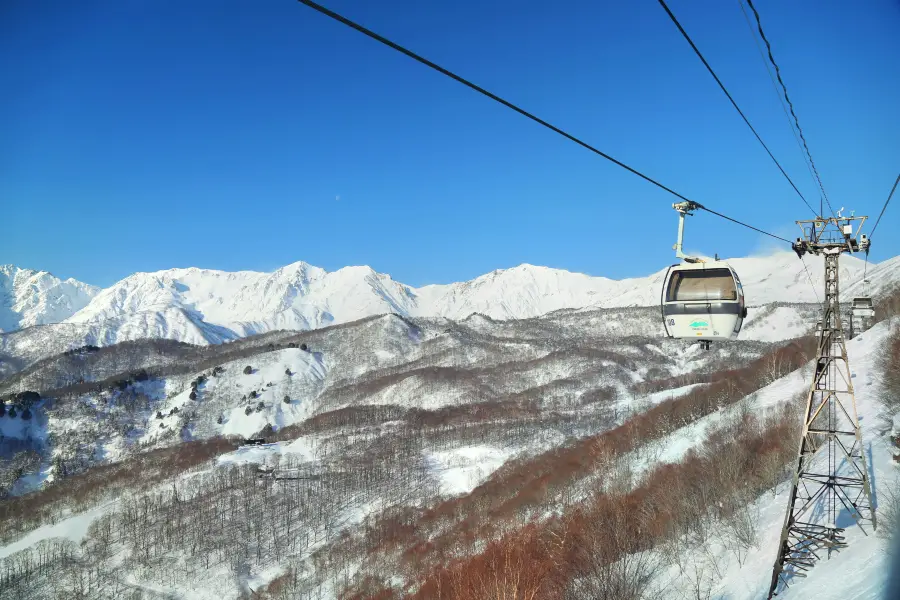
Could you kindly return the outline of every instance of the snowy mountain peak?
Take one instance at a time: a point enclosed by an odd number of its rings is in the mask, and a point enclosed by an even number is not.
[[[297,280],[307,281],[320,279],[328,273],[324,269],[311,265],[303,261],[298,261],[279,268],[271,274],[276,277],[285,276],[289,276],[293,275]]]
[[[339,275],[343,277],[374,277],[390,279],[390,276],[385,274],[380,274],[370,267],[365,265],[358,265],[356,266],[349,266],[343,267],[331,273],[331,274],[336,276]]]
[[[366,266],[349,266],[330,272],[300,260],[270,272],[239,271],[231,272],[194,268],[179,268],[147,273],[136,273],[103,290],[72,281],[63,282],[46,273],[23,270],[8,266],[0,267],[0,292],[5,292],[0,307],[0,328],[7,331],[31,325],[62,321],[82,332],[83,343],[108,344],[131,339],[159,337],[200,344],[213,343],[278,329],[305,330],[381,314],[461,319],[477,313],[493,319],[531,318],[562,309],[607,308],[657,305],[668,264],[646,277],[617,280],[524,263],[511,268],[494,270],[469,281],[412,288]],[[806,257],[805,264],[791,251],[727,260],[740,275],[750,308],[776,302],[817,302],[824,275],[824,262],[818,257]],[[871,293],[900,282],[900,258],[867,267]],[[840,260],[843,294],[860,294],[865,262],[848,255]]]
[[[521,272],[548,273],[552,272],[561,273],[573,273],[567,270],[548,267],[547,266],[535,265],[528,263],[522,263],[514,267],[507,269],[500,269],[495,271],[496,273],[511,272]]]
[[[87,305],[93,297],[99,293],[99,288],[72,279],[62,280],[45,271],[38,271],[16,267],[14,264],[0,265],[0,332],[63,321]]]

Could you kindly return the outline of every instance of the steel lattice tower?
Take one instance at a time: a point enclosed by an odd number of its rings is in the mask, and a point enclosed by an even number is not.
[[[864,522],[870,522],[874,530],[876,522],[848,360],[839,301],[839,257],[843,252],[868,251],[869,242],[863,234],[858,242],[853,235],[853,225],[858,222],[857,232],[867,217],[819,218],[809,221],[797,221],[805,235],[792,245],[800,257],[807,252],[825,257],[825,295],[822,320],[817,327],[818,346],[814,374],[807,396],[805,415],[789,501],[772,576],[769,598],[776,596],[780,585],[788,585],[793,577],[802,577],[824,553],[829,554],[846,546],[838,517],[845,510],[862,529]]]

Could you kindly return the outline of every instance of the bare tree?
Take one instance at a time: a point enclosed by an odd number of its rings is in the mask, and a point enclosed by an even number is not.
[[[580,536],[575,544],[574,575],[566,591],[566,600],[646,600],[662,598],[661,591],[654,588],[653,583],[662,564],[658,555],[646,548],[642,548],[633,525],[629,523],[626,506],[614,502],[609,504],[610,510],[602,514],[601,520],[578,521]]]

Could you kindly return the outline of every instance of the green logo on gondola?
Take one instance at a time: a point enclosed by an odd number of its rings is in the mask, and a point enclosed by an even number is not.
[[[702,321],[698,320],[699,321],[693,321],[689,326],[693,328],[708,327],[709,325],[706,321]]]

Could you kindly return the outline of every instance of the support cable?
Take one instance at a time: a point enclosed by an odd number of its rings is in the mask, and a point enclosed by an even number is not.
[[[818,172],[810,152],[804,135],[792,103],[788,95],[786,86],[781,76],[780,70],[773,56],[771,46],[762,28],[760,16],[754,5],[752,0],[747,0],[748,5],[754,14],[757,24],[759,34],[766,46],[769,59],[775,69],[776,77],[782,88],[784,96],[794,120],[798,132],[802,142],[823,198],[828,206],[830,211],[834,214],[834,210],[830,203]]]
[[[311,0],[297,0],[301,3],[391,48],[497,102],[621,167],[663,190],[685,201],[690,202],[698,208],[720,217],[768,236],[790,244],[790,240],[767,232],[713,210],[693,201],[659,182],[546,121],[429,60],[343,16]]]
[[[732,96],[682,26],[670,9],[664,0],[657,0],[660,4],[712,76],[743,120],[766,151],[772,160],[800,198],[815,215],[816,211],[812,207],[791,179],[752,125],[749,121]]]
[[[814,292],[816,299],[817,303],[821,303],[821,302],[807,266],[802,256],[799,257],[802,263],[806,272],[808,280]]]
[[[813,181],[813,185],[817,185],[816,179],[808,158],[792,120],[783,96],[779,90],[778,84],[771,66],[768,60],[748,14],[744,6],[743,0],[738,0],[739,5],[744,18],[759,53],[760,58],[768,74],[776,96],[781,106],[788,123],[789,127],[803,158],[804,163],[810,176]],[[819,216],[823,211],[822,203],[823,199],[820,193],[820,205]]]
[[[750,225],[737,220],[715,211],[704,206],[698,204],[698,208],[727,220],[748,228],[768,236],[788,243],[792,243],[790,240],[767,232]]]
[[[870,240],[876,229],[895,191],[900,180],[900,174],[898,174],[897,178],[894,183],[890,193],[878,217],[869,236]]]

